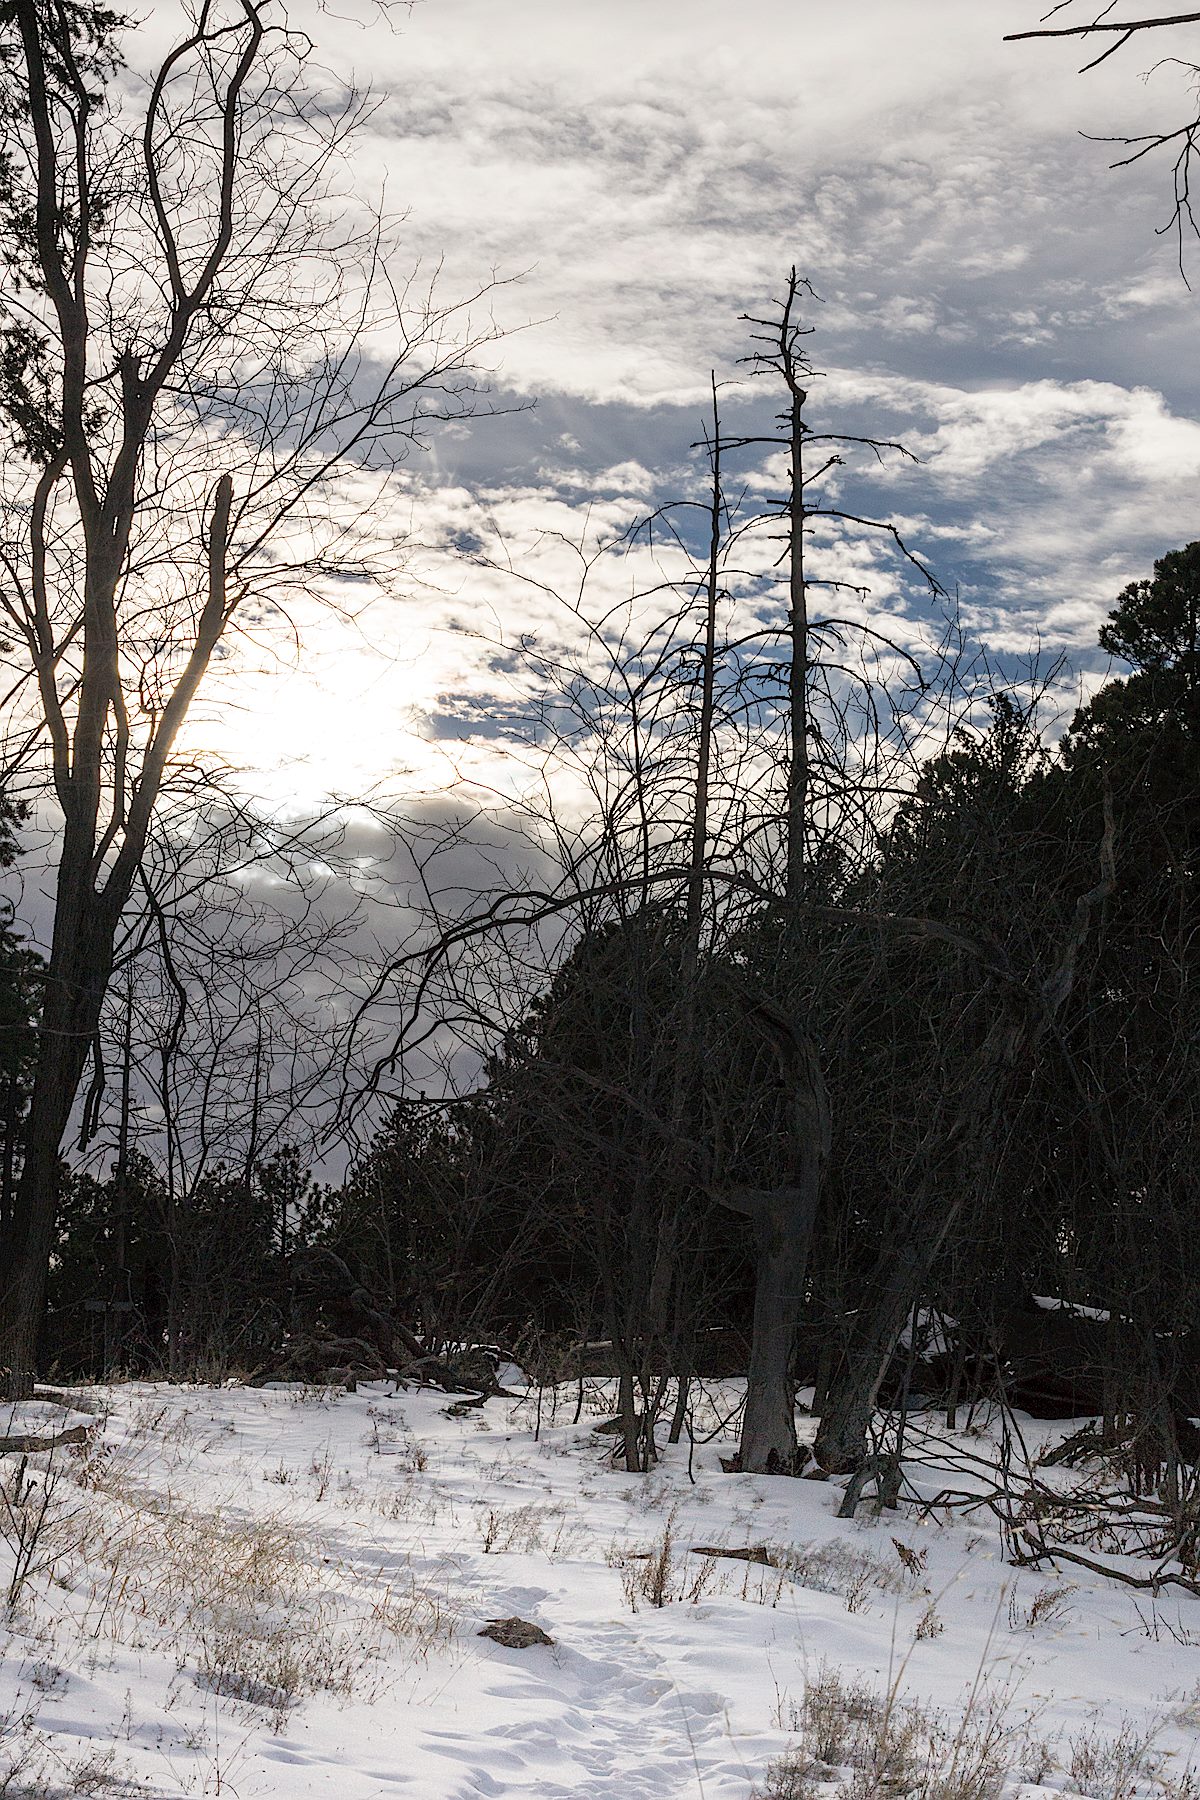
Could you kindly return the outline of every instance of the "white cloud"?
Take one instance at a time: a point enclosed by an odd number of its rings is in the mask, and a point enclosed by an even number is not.
[[[923,466],[881,474],[883,498],[923,525],[944,581],[961,589],[993,647],[1018,651],[1035,635],[1085,654],[1118,585],[1196,530],[1193,502],[1200,457],[1197,309],[1153,229],[1167,208],[1164,168],[1109,174],[1104,150],[1078,133],[1141,129],[1188,106],[1178,76],[1164,68],[1143,86],[1128,55],[1081,79],[1070,47],[1003,46],[1002,33],[1036,19],[1012,0],[861,1],[840,11],[768,0],[607,0],[603,7],[562,6],[561,0],[425,0],[390,31],[367,0],[348,0],[333,14],[302,0],[298,10],[330,65],[369,75],[381,104],[355,164],[355,184],[407,209],[406,255],[445,259],[444,291],[525,272],[490,301],[502,325],[538,321],[498,347],[500,382],[562,402],[545,443],[494,423],[491,474],[464,487],[454,473],[462,443],[442,442],[423,478],[399,484],[397,506],[419,544],[406,600],[379,600],[357,636],[309,621],[303,670],[255,676],[250,708],[211,725],[248,756],[314,782],[406,762],[431,781],[446,766],[489,767],[486,715],[507,705],[501,646],[528,632],[544,643],[571,635],[552,587],[571,593],[580,561],[565,542],[587,531],[618,531],[680,481],[688,435],[676,408],[704,408],[711,368],[728,374],[746,345],[739,312],[761,308],[794,258],[822,294],[815,358],[834,372],[815,403],[911,441]],[[480,546],[493,561],[537,566],[540,588],[480,565]],[[169,8],[153,8],[142,31],[146,54],[170,31]],[[441,736],[457,717],[478,734],[465,750]],[[758,490],[780,472],[747,470]]]

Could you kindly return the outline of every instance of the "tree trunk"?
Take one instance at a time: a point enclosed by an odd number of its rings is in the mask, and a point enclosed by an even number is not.
[[[26,1124],[23,1165],[2,1244],[0,1302],[0,1389],[9,1399],[27,1397],[32,1391],[49,1260],[53,1245],[60,1150],[99,1017],[111,967],[116,918],[96,897],[91,886],[91,833],[65,825],[52,951],[46,970],[37,1062]]]
[[[739,1459],[742,1471],[791,1474],[797,1469],[798,1449],[795,1426],[793,1367],[796,1328],[816,1211],[817,1185],[814,1180],[807,1193],[799,1188],[784,1188],[757,1196],[753,1212],[745,1207],[752,1221],[756,1254],[756,1280],[751,1351]]]
[[[797,1462],[793,1370],[796,1329],[819,1200],[823,1167],[830,1149],[830,1115],[825,1083],[813,1043],[795,1022],[772,1002],[761,998],[750,1008],[753,1019],[772,1043],[789,1103],[793,1182],[768,1190],[739,1187],[713,1194],[721,1203],[751,1219],[755,1237],[756,1281],[752,1342],[739,1459],[742,1470],[769,1473],[793,1473]]]
[[[828,1474],[851,1473],[860,1467],[866,1454],[867,1439],[879,1391],[906,1320],[911,1317],[925,1283],[930,1259],[910,1246],[894,1258],[877,1305],[864,1306],[854,1326],[839,1369],[828,1390],[813,1451],[819,1464]]]
[[[634,1372],[626,1365],[623,1357],[618,1384],[618,1403],[625,1468],[628,1473],[642,1473],[643,1463],[642,1436],[642,1423],[638,1413],[636,1401],[636,1385]]]
[[[814,1046],[801,1028],[771,1002],[759,1000],[751,1014],[772,1043],[790,1104],[794,1184],[755,1195],[747,1210],[753,1222],[757,1264],[752,1343],[739,1460],[743,1471],[794,1474],[798,1459],[793,1368],[798,1318],[819,1199],[822,1167],[830,1149],[829,1099]],[[806,881],[809,814],[809,626],[804,558],[806,518],[803,475],[806,391],[800,384],[791,319],[797,288],[794,269],[779,331],[780,367],[790,394],[789,423],[790,474],[788,512],[788,556],[790,659],[788,675],[789,731],[784,936],[787,955],[798,940]]]
[[[19,1086],[16,1076],[9,1076],[5,1084],[2,1166],[0,1170],[0,1242],[4,1238],[11,1215],[15,1191],[17,1150],[21,1103]]]

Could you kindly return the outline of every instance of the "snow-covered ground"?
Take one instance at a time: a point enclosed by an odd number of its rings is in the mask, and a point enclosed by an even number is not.
[[[573,1424],[574,1395],[536,1401],[498,1399],[453,1418],[445,1396],[423,1391],[210,1390],[135,1384],[87,1392],[102,1422],[90,1440],[29,1461],[25,1504],[0,1517],[0,1613],[18,1550],[12,1521],[46,1514],[0,1638],[0,1794],[337,1796],[337,1800],[535,1795],[547,1800],[748,1800],[788,1748],[808,1747],[772,1778],[781,1795],[832,1792],[833,1770],[838,1740],[890,1693],[886,1730],[936,1743],[942,1800],[987,1800],[988,1777],[966,1779],[981,1734],[991,1733],[1011,1791],[1036,1785],[1125,1800],[1136,1790],[1196,1800],[1187,1765],[1200,1723],[1200,1600],[1176,1591],[1153,1600],[1079,1570],[1011,1569],[992,1512],[921,1519],[911,1504],[878,1519],[837,1520],[841,1485],[724,1473],[729,1437],[670,1451],[648,1477],[614,1472],[594,1411]],[[477,1634],[488,1621],[516,1615],[543,1628],[554,1644],[512,1650]],[[0,1413],[0,1433],[79,1422],[43,1403]],[[694,1553],[694,1547],[771,1546],[776,1567]],[[706,1437],[737,1396],[729,1383],[700,1406],[696,1435]],[[905,1791],[912,1775],[858,1769],[857,1793]],[[912,1477],[927,1495],[965,1480],[924,1466]],[[987,1435],[954,1440],[955,1459],[992,1453]],[[6,1454],[0,1471],[12,1502],[21,1459]],[[1032,1449],[1068,1428],[1029,1425]]]

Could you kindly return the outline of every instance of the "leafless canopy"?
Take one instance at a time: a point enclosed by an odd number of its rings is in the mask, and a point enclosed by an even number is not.
[[[122,19],[76,0],[16,0],[0,14],[0,113],[7,145],[0,169],[4,261],[0,291],[0,606],[9,639],[7,775],[47,776],[63,822],[56,852],[56,911],[24,1170],[0,1300],[0,1361],[23,1382],[52,1229],[54,1166],[112,974],[115,938],[139,881],[158,804],[181,761],[183,727],[204,682],[244,637],[277,633],[304,598],[344,607],[366,581],[384,582],[399,560],[382,491],[429,424],[473,406],[472,363],[492,324],[472,325],[469,304],[442,305],[429,271],[398,283],[401,249],[394,226],[353,191],[343,150],[370,113],[369,98],[332,80],[272,0],[205,0],[181,11],[182,36],[145,80],[121,63]]]
[[[1185,239],[1200,234],[1193,208],[1192,181],[1194,162],[1200,142],[1200,114],[1167,129],[1135,135],[1118,134],[1097,136],[1096,141],[1122,146],[1128,153],[1115,159],[1112,168],[1127,167],[1158,151],[1168,152],[1172,159],[1173,205],[1170,217],[1159,230],[1161,235],[1173,235],[1177,241],[1180,271],[1186,281],[1184,266]],[[1200,24],[1200,12],[1190,11],[1134,17],[1112,18],[1118,0],[1111,0],[1088,20],[1050,25],[1048,21],[1069,12],[1076,0],[1058,0],[1039,27],[1006,34],[1006,43],[1038,39],[1098,40],[1102,47],[1081,66],[1081,73],[1094,69],[1144,34]],[[1200,82],[1200,65],[1188,57],[1171,56],[1154,66],[1177,66],[1194,92]]]

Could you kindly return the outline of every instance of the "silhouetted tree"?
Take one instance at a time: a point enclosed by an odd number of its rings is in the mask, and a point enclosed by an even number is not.
[[[0,222],[5,244],[0,386],[3,456],[0,601],[40,714],[53,792],[63,820],[55,851],[55,911],[21,1176],[0,1252],[0,1378],[12,1393],[28,1392],[54,1219],[57,1159],[112,976],[116,932],[141,876],[156,811],[177,773],[180,732],[235,614],[268,620],[316,584],[327,595],[339,572],[387,580],[379,548],[334,492],[349,463],[383,480],[430,419],[463,411],[470,344],[429,294],[398,293],[385,224],[366,210],[361,230],[348,226],[336,179],[341,149],[366,110],[358,93],[306,105],[303,68],[310,44],[261,0],[202,6],[146,85],[140,117],[122,73],[120,18],[77,0],[15,0],[0,12]]]

